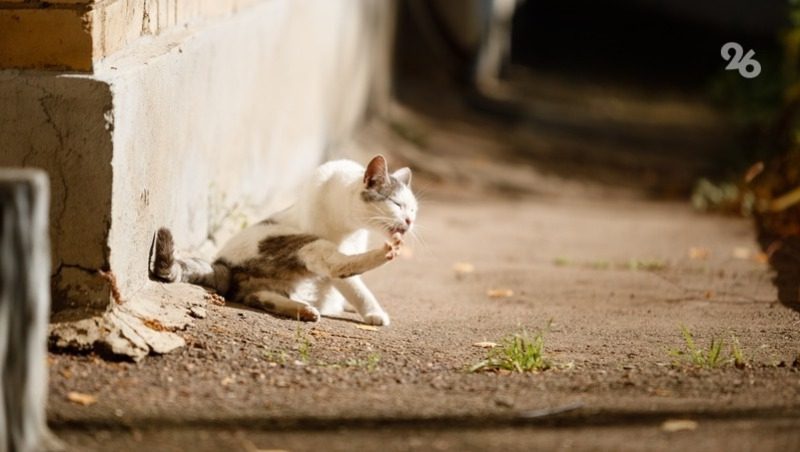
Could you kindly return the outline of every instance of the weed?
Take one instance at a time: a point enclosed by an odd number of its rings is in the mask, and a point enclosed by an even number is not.
[[[371,353],[366,359],[356,358],[350,358],[346,360],[341,364],[343,367],[362,368],[367,370],[371,372],[376,370],[381,360],[381,355],[378,353]]]
[[[266,351],[265,354],[265,359],[269,362],[277,364],[282,366],[285,365],[288,359],[288,355],[283,351]]]
[[[557,257],[553,260],[553,264],[557,266],[566,266],[570,264],[570,262],[567,258],[563,257]]]
[[[503,339],[499,347],[488,350],[488,358],[472,366],[468,371],[473,372],[488,370],[507,370],[517,372],[530,372],[541,371],[551,368],[551,363],[544,357],[544,341],[542,332],[532,335],[524,330],[522,332],[511,335]]]
[[[313,345],[309,339],[307,334],[302,330],[298,328],[296,333],[297,349],[299,356],[300,360],[304,363],[308,363],[310,359]]]
[[[656,271],[666,269],[666,263],[662,261],[658,260],[648,260],[630,259],[627,264],[627,268],[630,270]]]
[[[734,336],[732,336],[731,349],[732,360],[735,367],[739,369],[746,368],[748,363],[746,358],[737,338]]]
[[[691,333],[686,326],[681,325],[681,332],[684,342],[684,350],[676,349],[670,350],[670,353],[675,359],[674,365],[678,365],[683,362],[687,362],[692,365],[703,368],[715,368],[725,364],[731,363],[736,367],[740,369],[746,367],[747,361],[738,340],[735,336],[731,336],[731,345],[729,355],[725,357],[724,350],[725,343],[723,339],[714,337],[712,338],[707,350],[705,350],[697,346]]]

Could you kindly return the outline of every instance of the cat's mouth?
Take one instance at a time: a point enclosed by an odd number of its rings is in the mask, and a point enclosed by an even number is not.
[[[399,225],[397,226],[393,226],[388,229],[389,235],[390,237],[396,234],[404,235],[407,231],[409,229],[405,226],[401,226]]]

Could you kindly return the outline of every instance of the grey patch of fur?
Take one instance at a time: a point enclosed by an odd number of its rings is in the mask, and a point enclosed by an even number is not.
[[[289,234],[267,237],[259,242],[259,256],[237,264],[231,268],[231,285],[229,293],[233,299],[239,301],[254,291],[263,290],[269,290],[287,297],[297,280],[312,275],[298,256],[298,251],[305,246],[317,240],[317,236],[306,234]]]
[[[227,265],[219,262],[212,264],[202,259],[196,258],[176,259],[174,249],[174,241],[170,230],[166,228],[160,228],[156,234],[155,255],[153,266],[153,275],[155,279],[167,282],[186,282],[210,288],[221,294],[226,294],[230,284],[230,271]]]
[[[391,176],[382,183],[378,183],[371,187],[364,189],[361,193],[361,198],[366,202],[378,202],[387,200],[402,189],[403,185],[399,180],[392,176]]]

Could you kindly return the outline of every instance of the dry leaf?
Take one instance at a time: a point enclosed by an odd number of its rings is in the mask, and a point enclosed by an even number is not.
[[[691,431],[696,429],[698,425],[696,421],[684,419],[673,419],[665,421],[661,426],[661,429],[666,432]]]
[[[713,298],[715,293],[714,292],[713,290],[706,290],[704,294],[705,299],[709,299]]]
[[[707,260],[711,253],[709,249],[704,247],[690,247],[688,254],[690,259],[695,260]]]
[[[453,268],[456,274],[460,275],[472,273],[475,271],[475,267],[471,263],[463,262],[458,262],[454,264]]]
[[[371,325],[358,324],[357,323],[356,328],[363,330],[372,331],[379,331],[379,328],[375,326]]]
[[[513,290],[509,289],[489,289],[486,294],[491,298],[507,298],[513,296],[514,294]]]
[[[746,183],[750,183],[755,177],[762,173],[765,167],[764,163],[761,160],[748,168],[745,174],[744,179]]]
[[[84,406],[88,406],[93,404],[97,402],[96,397],[92,395],[78,392],[69,392],[67,395],[68,400],[74,403],[79,404]]]
[[[767,264],[769,261],[769,256],[765,253],[761,252],[757,252],[753,257],[753,260],[761,264]]]
[[[222,387],[223,386],[227,386],[233,383],[234,381],[234,379],[232,377],[228,376],[229,377],[225,377],[221,382]]]
[[[481,348],[493,348],[498,346],[498,344],[493,342],[485,341],[481,341],[483,342],[477,342],[472,344],[473,346]]]
[[[749,248],[745,247],[735,247],[733,250],[732,254],[734,258],[746,260],[744,259],[749,259],[751,255],[751,251]]]

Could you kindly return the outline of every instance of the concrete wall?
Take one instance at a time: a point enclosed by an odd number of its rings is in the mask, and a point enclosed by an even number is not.
[[[135,302],[141,290],[147,287],[147,258],[153,231],[162,224],[174,229],[179,247],[194,248],[206,243],[225,222],[242,226],[246,217],[238,212],[257,212],[279,198],[289,196],[302,177],[349,137],[370,106],[388,94],[388,53],[393,10],[392,2],[377,0],[314,1],[310,0],[228,1],[230,15],[185,22],[169,20],[153,34],[137,35],[115,41],[126,44],[121,50],[92,60],[92,72],[85,75],[9,70],[0,73],[0,166],[42,166],[51,176],[56,308],[74,311],[111,308],[110,280],[96,273],[97,268],[112,271],[124,302]]]

